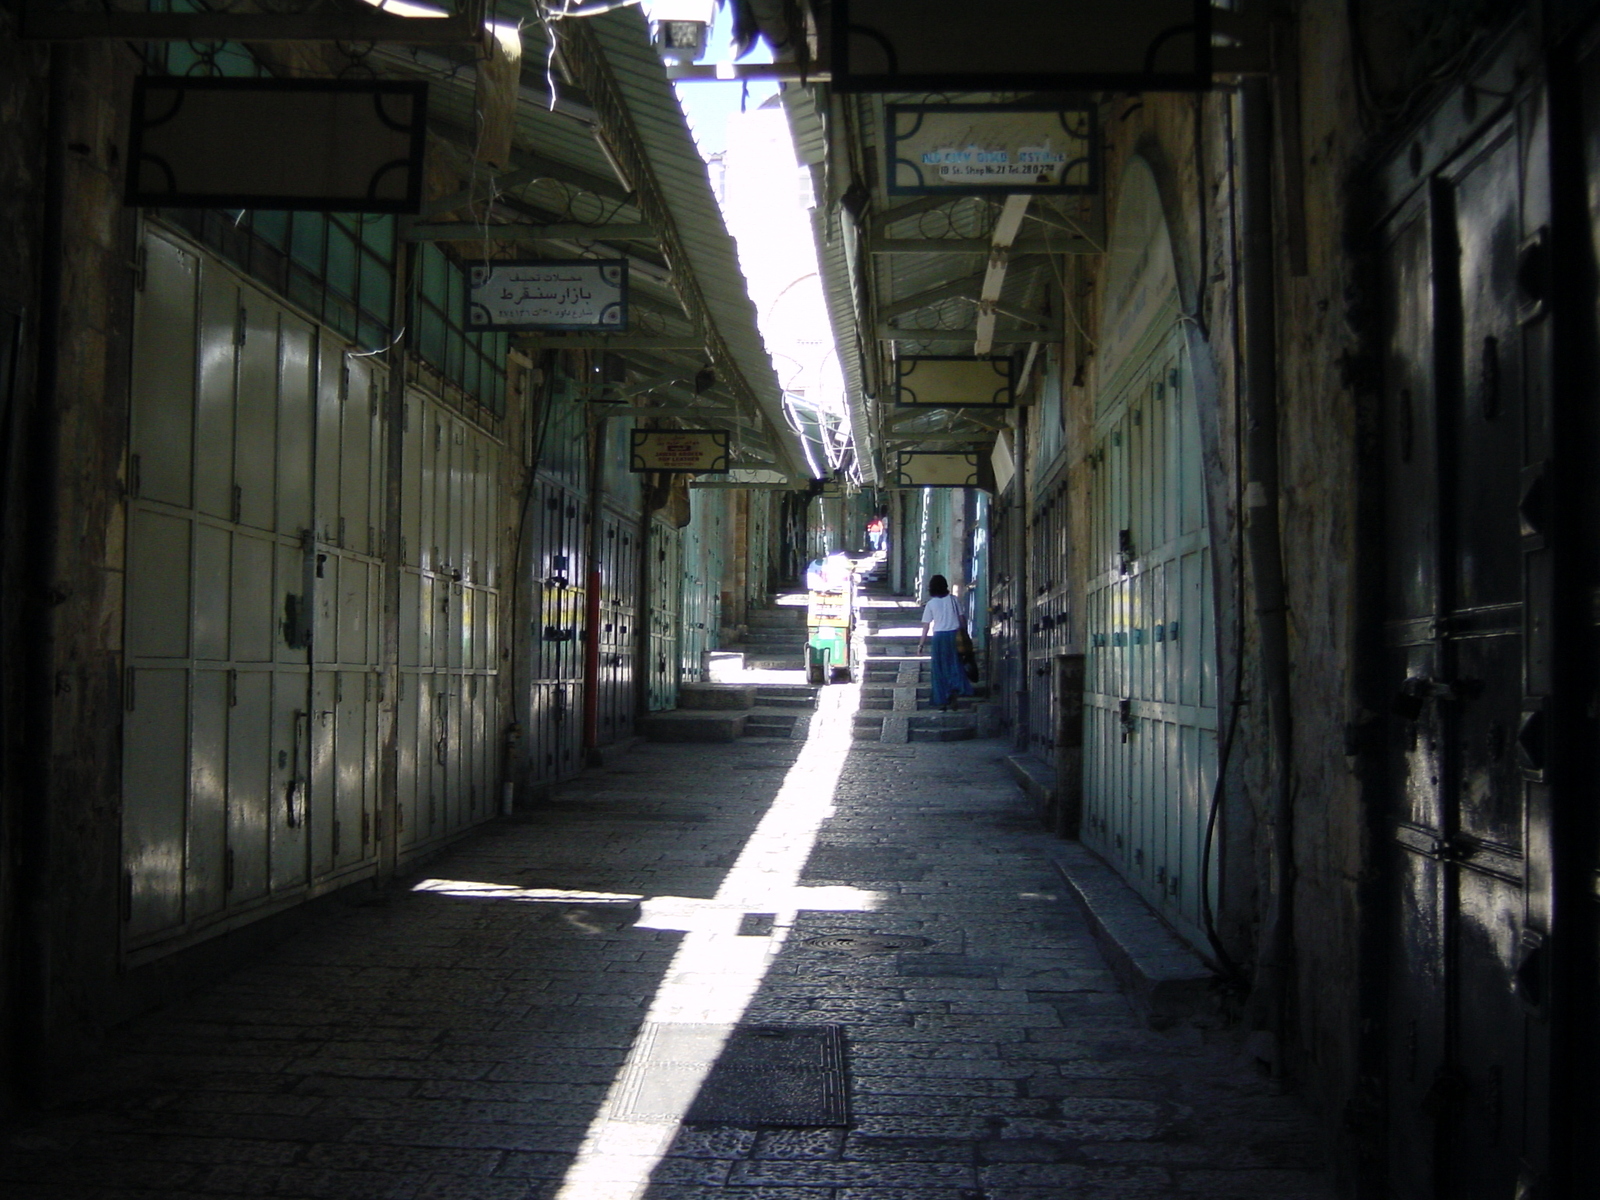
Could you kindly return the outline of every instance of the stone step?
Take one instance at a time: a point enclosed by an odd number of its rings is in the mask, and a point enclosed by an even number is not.
[[[766,702],[769,697],[801,698],[809,700],[814,704],[818,689],[814,686],[801,684],[757,683],[758,695]]]
[[[775,696],[762,693],[759,697],[759,702],[765,707],[789,710],[804,711],[810,711],[816,708],[815,696],[800,697],[788,696]]]
[[[796,725],[800,719],[800,714],[757,710],[749,714],[744,729],[743,737],[767,737],[788,738],[792,737]]]
[[[805,622],[805,610],[801,608],[784,608],[757,610],[748,613],[745,624],[752,629],[792,629],[804,627]]]
[[[949,742],[975,739],[977,735],[977,720],[969,718],[966,723],[958,725],[926,725],[915,719],[909,722],[907,734],[909,742]]]
[[[762,647],[776,645],[789,645],[804,641],[808,635],[805,627],[796,627],[792,629],[776,630],[759,629],[753,628],[748,630],[741,640],[741,644],[747,647]]]
[[[755,701],[755,691],[752,685],[721,683],[688,682],[680,685],[678,704],[679,710],[706,711],[738,711],[750,708]]]
[[[686,710],[676,709],[650,714],[640,721],[640,728],[647,740],[654,742],[683,743],[706,743],[731,742],[743,736],[748,717],[748,712]]]

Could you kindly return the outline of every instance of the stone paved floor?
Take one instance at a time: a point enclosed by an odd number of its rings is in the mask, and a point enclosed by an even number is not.
[[[1182,1197],[1326,1200],[1312,1125],[1300,1110],[1197,1031],[1147,1032],[1118,993],[1076,911],[1060,895],[1045,856],[1049,843],[1000,769],[1001,743],[850,744],[851,687],[833,687],[807,741],[641,747],[563,789],[552,803],[465,842],[379,901],[348,910],[223,983],[122,1029],[66,1107],[7,1136],[0,1152],[0,1193],[13,1200],[265,1196],[429,1200],[1158,1200]],[[639,1087],[666,1078],[688,1101],[722,1034],[738,1023],[843,1025],[849,1051],[849,1128],[679,1127],[669,1085],[644,1105]],[[641,1030],[682,1031],[704,1032],[710,1054],[677,1053],[671,1071],[652,1073]],[[853,933],[929,938],[925,948],[870,954],[810,946],[809,939]]]

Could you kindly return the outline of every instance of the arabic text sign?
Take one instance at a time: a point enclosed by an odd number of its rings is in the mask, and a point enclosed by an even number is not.
[[[631,436],[630,470],[634,472],[654,471],[680,473],[727,472],[729,465],[729,433],[724,430],[632,430]]]
[[[1008,193],[1086,193],[1098,190],[1095,111],[1091,106],[1069,107],[963,104],[889,104],[887,108],[887,143],[890,169],[889,190],[892,194],[998,191]]]
[[[531,331],[596,330],[618,333],[627,329],[627,260],[554,260],[532,261],[493,260],[471,263],[468,282],[466,326],[469,330],[518,330]]]

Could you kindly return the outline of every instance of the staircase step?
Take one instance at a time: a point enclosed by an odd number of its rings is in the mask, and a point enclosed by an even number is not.
[[[649,714],[640,722],[641,729],[647,739],[653,742],[695,743],[732,742],[743,735],[748,716],[747,712],[682,710],[682,708]]]
[[[680,685],[678,707],[682,710],[709,711],[741,711],[750,708],[755,700],[755,689],[749,685],[721,683],[686,682]]]

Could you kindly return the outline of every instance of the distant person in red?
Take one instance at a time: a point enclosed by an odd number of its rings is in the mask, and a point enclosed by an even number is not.
[[[874,553],[881,552],[883,546],[886,527],[886,523],[881,515],[876,515],[867,522],[866,530],[869,546]]]

